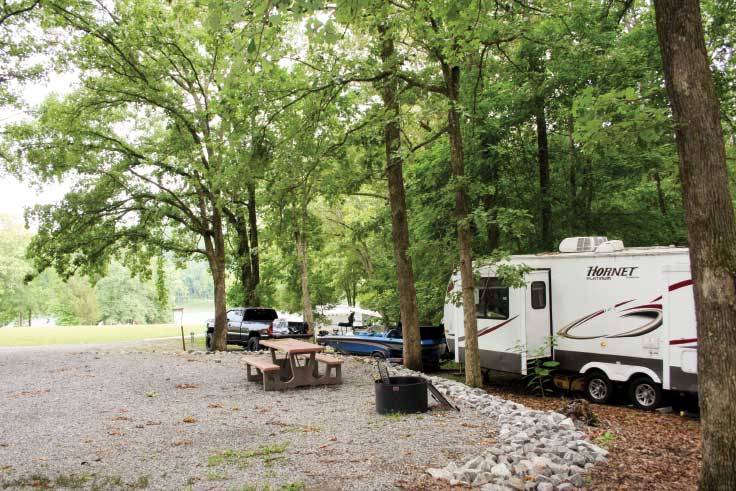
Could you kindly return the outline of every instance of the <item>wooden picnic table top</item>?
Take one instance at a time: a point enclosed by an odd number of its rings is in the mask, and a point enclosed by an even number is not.
[[[262,340],[260,341],[260,345],[290,354],[309,354],[324,351],[325,347],[319,345],[295,339],[288,339]]]

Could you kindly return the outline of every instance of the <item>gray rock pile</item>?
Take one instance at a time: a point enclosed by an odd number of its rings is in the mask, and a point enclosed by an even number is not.
[[[447,480],[452,484],[463,483],[481,487],[482,491],[568,491],[584,487],[584,474],[597,463],[605,463],[608,452],[590,442],[582,431],[578,430],[571,419],[556,412],[532,410],[520,404],[491,395],[480,389],[473,389],[461,383],[437,377],[428,377],[436,387],[460,406],[469,407],[494,420],[498,428],[497,440],[492,446],[483,448],[480,454],[461,464],[452,462],[444,468],[431,468],[426,471],[435,478]],[[402,367],[395,367],[398,372],[410,372]]]

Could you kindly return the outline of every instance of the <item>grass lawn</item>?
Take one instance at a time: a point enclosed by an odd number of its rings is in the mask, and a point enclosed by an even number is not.
[[[152,325],[126,325],[104,326],[78,326],[28,327],[0,328],[0,346],[36,346],[60,344],[90,344],[178,336],[182,335],[179,326],[163,324],[156,324]],[[189,344],[189,333],[202,334],[204,330],[203,326],[183,326],[187,345]],[[201,343],[205,343],[203,337]]]

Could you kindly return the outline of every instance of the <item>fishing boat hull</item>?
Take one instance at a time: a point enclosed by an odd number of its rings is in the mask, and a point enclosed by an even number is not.
[[[346,335],[327,335],[317,337],[317,343],[331,347],[336,351],[345,354],[371,356],[400,363],[403,362],[403,339],[372,334],[350,334]],[[440,358],[448,349],[443,337],[434,339],[422,339],[421,344],[423,365],[427,368],[438,367]]]

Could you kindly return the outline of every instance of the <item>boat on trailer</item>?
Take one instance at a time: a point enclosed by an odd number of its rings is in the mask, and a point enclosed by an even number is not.
[[[344,354],[357,355],[365,355],[398,363],[403,363],[403,340],[402,331],[399,327],[382,330],[368,329],[362,332],[358,331],[351,334],[323,335],[317,337],[317,343],[331,347],[336,351]],[[444,334],[444,327],[440,326],[420,326],[422,358],[425,369],[438,368],[441,357],[448,352]]]

